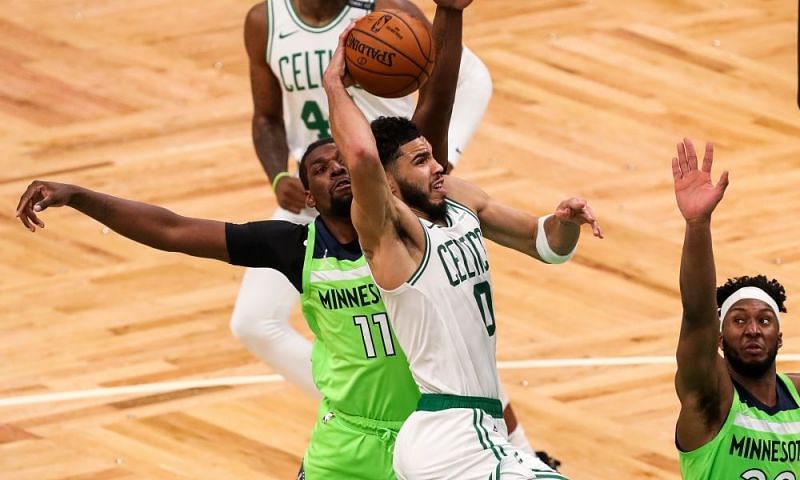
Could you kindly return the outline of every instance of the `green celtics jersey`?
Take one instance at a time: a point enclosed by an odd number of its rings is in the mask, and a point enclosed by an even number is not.
[[[733,401],[727,418],[717,435],[708,443],[690,452],[679,452],[681,472],[683,480],[795,480],[800,478],[800,408],[781,409],[771,414],[759,408],[745,404],[735,387]],[[782,382],[794,402],[795,406],[800,405],[800,396],[791,379],[779,373],[778,381]]]
[[[365,259],[359,248],[351,249],[338,243],[328,231],[322,219],[318,217],[308,228],[302,283],[302,311],[316,338],[312,352],[312,375],[319,390],[333,408],[350,415],[388,421],[403,421],[415,409],[419,396],[419,391],[411,376],[407,360],[390,327],[385,307]]]

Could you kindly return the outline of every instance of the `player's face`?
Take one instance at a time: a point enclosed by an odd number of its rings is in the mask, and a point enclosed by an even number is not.
[[[778,350],[782,344],[782,335],[775,312],[764,302],[756,299],[743,299],[733,305],[724,318],[721,335],[721,346],[726,359],[734,371],[746,377],[757,378],[761,377],[773,367]]]
[[[444,219],[446,210],[444,180],[444,169],[433,157],[430,145],[426,139],[420,136],[400,147],[398,157],[390,168],[390,174],[397,186],[396,194],[409,206],[422,212],[433,221]]]
[[[339,160],[339,153],[336,145],[331,143],[319,146],[310,153],[304,163],[306,170],[309,186],[307,194],[307,205],[316,208],[323,215],[330,215],[349,218],[352,196],[348,171]]]

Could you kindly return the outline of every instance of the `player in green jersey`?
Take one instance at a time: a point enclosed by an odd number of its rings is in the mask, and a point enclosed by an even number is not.
[[[713,146],[707,143],[701,167],[691,140],[685,139],[678,146],[672,167],[677,204],[686,222],[680,277],[683,316],[677,351],[676,391],[682,405],[676,426],[676,444],[679,450],[681,472],[684,480],[796,480],[800,475],[800,375],[777,374],[775,359],[782,342],[780,312],[786,312],[784,288],[775,280],[769,280],[763,275],[738,277],[715,289],[715,273],[710,224],[712,214],[728,186],[728,175],[725,171],[716,185],[711,184],[710,174],[713,160]]]

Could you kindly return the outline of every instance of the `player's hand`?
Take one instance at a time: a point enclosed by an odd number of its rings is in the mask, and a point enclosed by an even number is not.
[[[52,182],[45,182],[36,180],[30,184],[20,198],[16,211],[16,215],[27,229],[35,232],[37,225],[40,229],[45,227],[44,222],[39,219],[37,214],[43,211],[49,207],[59,207],[68,204],[77,190],[74,185],[63,184]]]
[[[729,183],[728,178],[728,172],[724,171],[716,185],[712,184],[710,175],[713,162],[713,144],[707,142],[701,169],[698,169],[698,161],[694,146],[689,138],[684,138],[682,142],[677,144],[677,157],[672,158],[672,169],[676,199],[680,211],[688,223],[697,223],[708,222],[714,209],[722,198]]]
[[[602,231],[591,209],[586,200],[574,197],[569,199],[562,201],[555,210],[554,215],[559,221],[564,222],[573,223],[579,226],[585,224],[590,224],[594,235],[599,238],[603,238]]]
[[[305,191],[299,178],[292,176],[284,176],[278,181],[274,192],[279,206],[295,214],[299,213],[306,205],[306,198]]]
[[[438,7],[447,8],[458,10],[463,10],[471,4],[473,0],[434,0]]]
[[[326,90],[334,86],[346,88],[355,84],[353,79],[347,70],[345,59],[345,42],[350,32],[356,24],[352,23],[340,34],[337,47],[323,76],[323,83]]]

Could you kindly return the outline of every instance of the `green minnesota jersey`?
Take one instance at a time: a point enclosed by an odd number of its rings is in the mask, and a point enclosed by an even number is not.
[[[748,405],[741,400],[738,392],[734,387],[734,394],[730,412],[719,432],[710,442],[690,452],[679,452],[681,472],[683,480],[795,480],[800,478],[800,408],[784,409],[772,414]],[[791,379],[780,373],[778,379],[783,383],[793,399],[796,405],[800,405],[800,396]]]
[[[316,338],[312,352],[312,374],[317,387],[332,407],[346,414],[386,421],[404,421],[415,408],[419,397],[419,391],[411,376],[407,360],[392,331],[380,293],[374,282],[363,254],[348,252],[336,242],[319,217],[308,226],[303,275],[302,311]]]

